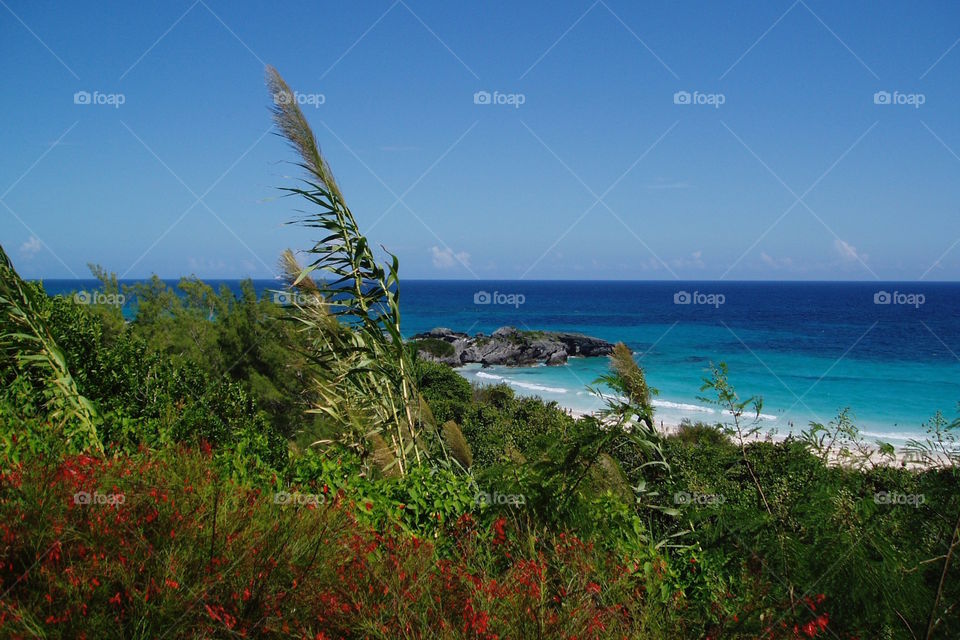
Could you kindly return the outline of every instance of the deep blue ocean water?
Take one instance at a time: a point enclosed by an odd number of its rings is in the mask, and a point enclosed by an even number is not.
[[[725,362],[740,396],[760,395],[764,398],[763,426],[785,432],[805,427],[811,421],[827,422],[847,406],[864,432],[896,443],[923,432],[922,426],[940,409],[950,420],[956,416],[960,393],[960,283],[710,282],[534,281],[406,281],[401,286],[402,325],[407,336],[442,325],[458,331],[488,333],[507,324],[523,329],[576,331],[613,341],[623,341],[634,350],[652,386],[658,389],[658,418],[671,425],[683,418],[714,420],[724,417],[698,400],[700,384],[711,363]],[[566,366],[554,367],[462,369],[466,378],[480,382],[506,381],[520,393],[531,393],[578,410],[592,410],[602,403],[585,388],[606,370],[606,359],[574,359]],[[45,281],[50,294],[95,289],[95,281]],[[238,290],[240,282],[207,280],[209,284]],[[275,281],[256,281],[259,292],[278,287]],[[124,310],[133,314],[132,300]]]

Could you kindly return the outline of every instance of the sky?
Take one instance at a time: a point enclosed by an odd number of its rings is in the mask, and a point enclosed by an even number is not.
[[[273,64],[294,89],[363,232],[400,258],[401,277],[453,279],[958,280],[960,266],[960,6],[955,2],[629,2],[625,0],[443,2],[422,0],[260,3],[218,0],[152,2],[0,0],[0,53],[5,77],[0,110],[0,241],[22,275],[32,278],[89,277],[88,263],[98,263],[124,277],[266,278],[275,275],[282,250],[309,248],[317,235],[290,223],[302,205],[277,191],[300,178],[292,153],[272,131],[264,67]]]

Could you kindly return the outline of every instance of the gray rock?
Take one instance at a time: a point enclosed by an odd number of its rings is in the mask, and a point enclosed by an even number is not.
[[[447,328],[436,328],[429,332],[416,335],[412,339],[417,345],[420,357],[454,366],[470,363],[479,363],[485,365],[528,366],[537,364],[556,365],[564,364],[569,357],[593,357],[606,356],[612,353],[613,345],[609,342],[581,334],[564,332],[521,331],[513,327],[502,327],[489,336],[479,333],[472,337],[464,333],[455,332]]]

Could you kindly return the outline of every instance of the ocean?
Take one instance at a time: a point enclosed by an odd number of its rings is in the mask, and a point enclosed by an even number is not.
[[[806,428],[811,421],[826,423],[847,407],[864,435],[898,444],[924,433],[924,425],[940,410],[950,421],[957,416],[960,394],[960,283],[880,282],[449,281],[404,280],[401,287],[402,326],[407,336],[441,326],[468,333],[491,332],[507,324],[521,329],[573,331],[628,345],[646,372],[649,384],[658,391],[656,420],[675,425],[685,418],[715,422],[726,416],[702,401],[701,385],[712,364],[725,362],[740,398],[763,397],[761,428],[784,434]],[[597,410],[604,402],[588,389],[608,369],[605,358],[575,358],[563,366],[518,368],[466,366],[459,373],[480,384],[504,382],[521,394],[536,395],[579,411]],[[94,281],[48,280],[44,284],[50,294],[94,290]],[[206,280],[209,284],[238,290],[239,281]],[[276,281],[255,281],[259,292],[278,287]]]

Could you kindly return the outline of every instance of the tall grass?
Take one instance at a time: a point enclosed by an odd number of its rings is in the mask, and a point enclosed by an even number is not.
[[[387,251],[388,264],[381,265],[353,216],[309,125],[286,82],[273,67],[267,67],[267,83],[273,102],[273,117],[278,130],[300,157],[297,163],[306,173],[302,186],[282,188],[289,194],[306,200],[313,209],[296,222],[308,228],[321,230],[323,237],[304,253],[310,262],[298,271],[295,257],[286,253],[284,260],[292,288],[312,294],[298,305],[295,318],[311,338],[311,360],[316,364],[314,382],[319,400],[311,411],[322,415],[337,429],[335,439],[364,453],[383,452],[381,440],[387,444],[394,459],[387,466],[396,465],[400,474],[406,473],[410,465],[420,462],[423,454],[418,427],[429,419],[413,383],[411,358],[404,346],[400,326],[398,259]]]
[[[22,378],[41,391],[48,414],[46,418],[60,430],[68,450],[93,449],[102,452],[103,448],[97,433],[95,423],[97,413],[92,403],[80,393],[68,367],[63,353],[52,336],[40,312],[40,298],[43,294],[36,286],[25,282],[15,270],[7,254],[0,245],[0,372],[13,372],[13,378]],[[3,380],[3,384],[13,384],[12,380]]]

